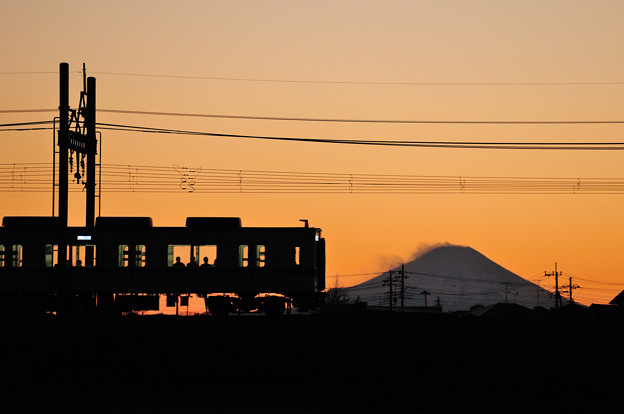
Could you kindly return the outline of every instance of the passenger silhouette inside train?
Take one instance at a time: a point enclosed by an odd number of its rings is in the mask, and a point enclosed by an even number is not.
[[[208,257],[205,256],[203,259],[203,262],[200,267],[210,267],[210,265],[208,261]]]
[[[174,262],[173,267],[185,267],[184,263],[181,262],[181,259],[178,255],[176,258],[175,264]]]
[[[190,261],[187,265],[187,267],[198,267],[198,265],[194,256],[191,256]]]

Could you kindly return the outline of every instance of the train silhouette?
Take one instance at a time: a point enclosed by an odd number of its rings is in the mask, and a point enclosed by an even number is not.
[[[192,294],[205,298],[207,310],[214,315],[224,315],[231,312],[259,310],[267,314],[280,314],[291,306],[301,309],[311,309],[321,304],[325,287],[325,244],[320,228],[309,227],[307,219],[298,227],[242,227],[240,217],[188,217],[184,227],[155,227],[150,217],[97,217],[94,228],[66,227],[67,265],[58,266],[58,244],[60,229],[57,217],[31,216],[8,216],[3,218],[0,234],[0,306],[4,311],[21,310],[52,312],[60,309],[78,311],[96,310],[123,312],[159,309],[159,295],[167,295],[168,302],[186,298]]]

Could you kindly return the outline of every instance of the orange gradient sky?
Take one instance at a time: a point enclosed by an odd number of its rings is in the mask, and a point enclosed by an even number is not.
[[[6,113],[10,110],[51,109],[58,107],[58,68],[61,61],[70,63],[70,105],[76,109],[83,80],[79,72],[85,62],[88,76],[96,76],[98,109],[276,117],[472,121],[623,120],[624,54],[623,1],[336,1],[328,2],[252,1],[216,2],[192,1],[65,1],[49,2],[0,0],[0,55],[0,124],[53,119],[55,113]],[[444,194],[188,194],[103,193],[101,215],[145,215],[153,217],[155,225],[183,225],[186,216],[240,216],[245,226],[299,226],[304,218],[324,231],[327,242],[328,285],[338,274],[341,285],[350,286],[411,258],[425,246],[440,243],[467,244],[527,280],[536,281],[557,263],[565,279],[571,276],[580,287],[573,295],[583,303],[606,303],[624,288],[622,249],[624,195]],[[129,133],[102,130],[102,163],[254,170],[438,176],[621,178],[623,152],[613,151],[485,150],[375,147]],[[601,124],[408,124],[277,121],[137,115],[99,112],[98,122],[222,133],[293,137],[391,140],[529,142],[593,142],[622,140],[624,124]],[[52,131],[0,132],[0,163],[52,162]],[[51,193],[1,192],[0,215],[46,215],[51,213]],[[70,224],[83,225],[84,201],[81,194],[70,198]],[[540,285],[551,289],[553,280],[543,280]]]

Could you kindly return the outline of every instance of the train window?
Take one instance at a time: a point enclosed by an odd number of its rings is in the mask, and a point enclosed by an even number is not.
[[[46,246],[45,244],[45,266],[47,267],[51,267],[55,266],[58,262],[58,245],[51,245],[47,244]]]
[[[186,266],[191,261],[191,257],[195,258],[193,246],[189,245],[168,245],[168,266],[171,267],[174,265],[174,259],[180,258],[181,263],[182,263]]]
[[[167,260],[168,266],[171,267],[173,266],[174,260],[174,246],[172,245],[168,245]]]
[[[118,248],[118,266],[121,267],[128,267],[129,265],[129,246],[127,245],[119,245]]]
[[[266,246],[264,245],[257,245],[256,248],[256,267],[265,267],[266,261]]]
[[[200,266],[215,266],[217,257],[217,245],[196,245],[194,251],[195,249],[195,256]]]
[[[136,245],[132,246],[126,245],[118,245],[118,267],[128,267],[131,265],[134,267],[145,267],[146,259],[146,245]]]
[[[22,245],[0,245],[0,267],[10,266],[11,267],[22,267]]]
[[[187,267],[191,262],[191,258],[193,258],[194,264],[192,265],[207,266],[215,266],[217,258],[217,245],[168,245],[168,266],[173,267],[175,260],[179,257],[181,262]]]
[[[145,267],[146,263],[146,246],[144,245],[136,245],[134,251],[134,266],[137,267]]]
[[[67,262],[69,266],[76,267],[84,266],[85,267],[92,267],[96,264],[95,260],[96,256],[95,253],[96,249],[96,245],[73,245],[67,247]],[[58,245],[46,244],[44,252],[45,256],[44,261],[46,267],[55,267],[58,263]]]
[[[300,265],[300,261],[301,247],[299,246],[295,246],[294,251],[294,261],[295,265],[299,266]]]
[[[83,266],[87,267],[91,267],[95,266],[95,245],[74,245],[69,247],[68,259],[70,266],[77,267]],[[58,246],[53,246],[57,249],[56,254],[53,253],[53,265],[55,265],[58,260]]]
[[[21,267],[23,262],[22,261],[22,245],[11,245],[9,253],[7,249],[3,249],[4,255],[4,261],[3,266],[9,259],[11,267]]]
[[[92,267],[96,265],[96,246],[94,245],[85,245],[84,248],[84,258],[85,256],[84,265],[87,267]]]
[[[249,263],[249,246],[247,245],[239,245],[239,266],[242,267],[248,267]]]

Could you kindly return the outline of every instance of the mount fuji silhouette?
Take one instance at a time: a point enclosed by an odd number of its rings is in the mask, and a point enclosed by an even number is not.
[[[499,303],[511,303],[521,305],[531,309],[537,307],[551,308],[555,306],[555,299],[553,293],[507,270],[470,247],[451,245],[447,245],[430,250],[414,260],[404,265],[405,276],[403,302],[406,307],[438,306],[445,312],[466,311],[477,305],[487,306]],[[388,272],[365,282],[346,289],[352,299],[358,297],[361,302],[367,302],[369,306],[389,306],[389,287],[387,282]],[[399,307],[401,300],[401,286],[400,275],[401,267],[393,268],[393,306]]]

